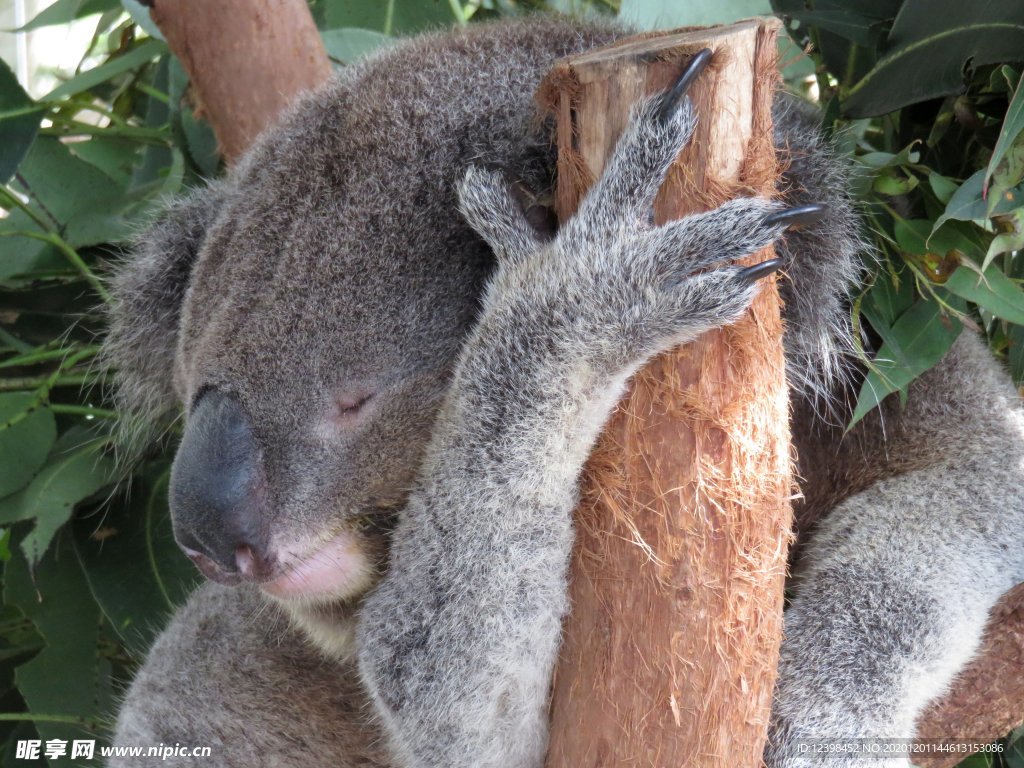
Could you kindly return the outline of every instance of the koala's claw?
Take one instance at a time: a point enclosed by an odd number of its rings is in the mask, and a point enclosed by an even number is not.
[[[689,61],[673,87],[664,94],[658,109],[657,118],[662,124],[667,123],[678,107],[682,99],[694,81],[706,67],[713,55],[710,49],[706,48],[697,52]]]
[[[764,224],[770,226],[781,224],[788,228],[797,228],[815,223],[821,220],[827,211],[827,206],[823,204],[810,204],[786,209],[772,213],[765,217]]]
[[[739,279],[748,283],[753,283],[776,272],[782,267],[782,263],[781,259],[773,258],[744,269],[736,275]]]

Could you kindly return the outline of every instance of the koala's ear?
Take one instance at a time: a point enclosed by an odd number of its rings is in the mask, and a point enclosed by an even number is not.
[[[138,237],[127,258],[116,267],[109,286],[112,299],[108,311],[108,330],[104,345],[103,363],[114,373],[116,403],[123,414],[136,426],[156,423],[176,406],[172,375],[182,304],[198,254],[207,233],[219,211],[225,195],[223,188],[212,186],[171,202]]]
[[[458,189],[460,212],[473,229],[488,243],[500,261],[518,260],[536,251],[543,243],[536,228],[527,217],[520,202],[515,198],[511,186],[500,171],[471,166],[467,170]]]

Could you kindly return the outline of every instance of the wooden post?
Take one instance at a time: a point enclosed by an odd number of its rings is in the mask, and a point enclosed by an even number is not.
[[[273,124],[282,110],[301,92],[325,81],[331,75],[331,66],[306,0],[150,0],[151,15],[186,70],[200,102],[200,113],[213,127],[221,153],[229,163],[235,160],[267,125]]]
[[[551,740],[547,768],[649,767],[752,768],[760,765],[773,690],[781,628],[783,587],[791,525],[788,402],[781,338],[780,302],[773,281],[768,279],[747,318],[653,361],[636,377],[588,465],[571,569],[572,610],[553,687]],[[693,140],[673,169],[654,206],[657,222],[711,208],[739,194],[772,195],[777,174],[771,137],[771,101],[776,82],[774,20],[753,20],[728,26],[632,40],[558,63],[542,88],[540,97],[557,115],[559,172],[556,208],[561,219],[570,215],[588,185],[598,176],[637,98],[668,87],[692,53],[707,46],[715,52],[711,64],[690,91],[700,122]],[[751,261],[764,261],[772,253],[759,252]]]

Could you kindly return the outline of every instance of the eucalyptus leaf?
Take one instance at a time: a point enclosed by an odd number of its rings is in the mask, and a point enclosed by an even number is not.
[[[26,485],[44,464],[57,436],[56,425],[52,411],[41,402],[39,396],[32,392],[0,393],[0,485],[0,497],[8,496]]]
[[[33,568],[22,553],[25,529],[20,525],[12,547],[12,558],[6,565],[4,583],[4,603],[16,606],[32,621],[45,643],[45,647],[32,659],[17,669],[15,678],[20,692],[32,712],[71,716],[92,720],[102,714],[98,709],[98,639],[99,611],[89,591],[74,552],[66,539]],[[69,739],[96,738],[97,734],[84,727],[63,723],[36,722],[36,726],[42,739]]]
[[[859,393],[857,403],[849,427],[854,425],[875,408],[891,393],[906,392],[912,381],[939,362],[962,331],[962,324],[955,318],[944,316],[939,305],[936,301],[919,300],[899,317],[894,325],[880,333],[885,340],[874,359]]]
[[[1003,160],[1012,145],[1024,131],[1024,78],[1020,78],[1009,105],[994,149],[986,170],[984,185],[986,189],[996,169]]]
[[[894,236],[900,247],[904,252],[916,255],[938,254],[943,255],[955,250],[969,257],[980,258],[987,246],[986,235],[980,232],[977,228],[962,222],[950,221],[933,231],[933,223],[922,218],[912,220],[897,220],[894,226]]]
[[[872,325],[879,334],[883,336],[902,314],[908,310],[915,300],[915,293],[912,280],[909,275],[909,270],[905,269],[894,275],[883,269],[869,288],[861,307],[873,313],[875,317],[871,319]]]
[[[66,81],[41,99],[47,102],[56,101],[88,90],[117,76],[135,69],[167,52],[166,44],[159,40],[151,39],[142,43],[130,51],[92,69],[87,70]]]
[[[55,533],[70,517],[76,504],[91,496],[112,482],[116,475],[113,462],[102,454],[102,445],[92,441],[69,449],[59,444],[49,454],[45,465],[26,487],[14,494],[0,500],[0,523],[9,523],[35,519],[36,525],[23,539],[21,545],[26,555],[32,563],[39,561],[45,553]]]
[[[843,104],[845,112],[856,117],[881,115],[915,103],[955,93],[963,86],[965,68],[988,64],[1021,61],[1024,57],[1024,4],[1017,0],[988,0],[984,2],[964,2],[960,0],[905,0],[890,32],[885,53],[871,70],[847,91]]]
[[[445,0],[322,0],[323,7],[324,29],[361,28],[380,32],[386,35],[409,33],[425,29],[451,25],[455,20],[451,4]]]
[[[963,183],[952,196],[947,204],[945,212],[939,217],[934,226],[936,230],[949,220],[982,220],[994,215],[999,215],[1013,210],[1024,202],[1024,184],[1007,191],[999,202],[990,207],[983,195],[983,188],[986,171],[983,169],[976,172]]]
[[[138,0],[121,0],[122,6],[129,14],[134,22],[148,34],[149,36],[159,40],[165,40],[161,30],[152,20],[149,7]]]
[[[161,58],[155,68],[151,85],[155,92],[168,94],[167,101],[152,94],[147,96],[143,125],[149,129],[167,125],[171,120],[172,113],[176,113],[187,83],[187,77],[177,58],[169,54]],[[133,172],[133,186],[141,186],[155,181],[171,162],[171,151],[169,146],[158,144],[149,144],[143,150],[140,158]],[[172,77],[179,77],[178,88],[172,87]]]
[[[29,195],[31,204],[40,207],[43,217],[51,220],[53,228],[62,230],[65,241],[75,247],[121,241],[132,232],[132,223],[125,215],[146,196],[147,191],[137,192],[134,197],[127,194],[124,187],[97,167],[74,156],[67,145],[52,137],[39,137],[19,169],[25,192]]]
[[[877,192],[889,196],[897,196],[907,194],[918,186],[919,181],[916,176],[908,176],[901,174],[884,174],[876,177],[873,183],[872,188]]]
[[[30,273],[59,269],[67,264],[65,259],[53,246],[43,242],[17,235],[25,231],[39,231],[34,222],[19,209],[5,219],[0,219],[0,281],[8,281]]]
[[[879,41],[882,34],[884,21],[860,14],[847,8],[829,10],[805,10],[791,14],[803,23],[826,30],[847,40],[860,45],[874,45]]]
[[[75,547],[93,595],[109,621],[138,661],[143,660],[152,642],[176,607],[182,604],[199,580],[198,573],[174,541],[167,498],[170,464],[169,459],[148,464],[137,476],[127,497],[111,505],[102,519],[79,519],[75,521]]]
[[[72,154],[99,169],[120,187],[126,187],[131,183],[133,168],[138,159],[140,148],[137,143],[123,137],[99,135],[84,141],[73,142],[66,145]]]
[[[1019,387],[1024,385],[1024,326],[1018,325],[1011,325],[1008,331],[1009,342],[1008,357],[1008,362],[1011,375],[1015,384]],[[1024,741],[1022,741],[1022,747],[1024,747]]]
[[[180,112],[180,124],[186,140],[189,156],[203,175],[207,178],[212,178],[216,176],[220,168],[220,156],[216,137],[208,122],[196,118],[194,112],[190,109],[183,108]],[[172,157],[172,167],[175,159]]]
[[[996,316],[1015,324],[1024,325],[1024,292],[1018,284],[1011,280],[995,267],[987,268],[983,275],[979,275],[975,270],[962,266],[953,273],[944,285],[947,290],[982,307]]]
[[[28,151],[37,135],[42,107],[36,105],[19,84],[17,78],[6,62],[0,59],[0,185],[7,183]]]
[[[947,204],[959,186],[955,181],[939,174],[931,170],[928,177],[930,187],[938,200],[943,204]]]
[[[682,26],[722,24],[754,16],[771,14],[771,6],[769,0],[733,0],[729,3],[718,0],[690,0],[684,4],[674,0],[622,0],[620,7],[620,18],[641,29],[669,29]]]
[[[325,30],[321,34],[326,51],[331,58],[343,64],[349,64],[365,56],[390,42],[391,38],[381,33],[365,29],[351,28]]]
[[[67,24],[76,19],[105,12],[119,5],[119,0],[56,0],[16,31],[25,32],[49,26]]]
[[[999,216],[996,220],[998,234],[992,239],[985,256],[982,268],[986,270],[998,255],[1015,251],[1024,250],[1024,205],[1009,213]],[[1012,272],[1014,263],[1017,267],[1016,274],[1006,273],[1015,277],[1024,277],[1024,258],[1019,258],[1011,261],[1008,266]]]

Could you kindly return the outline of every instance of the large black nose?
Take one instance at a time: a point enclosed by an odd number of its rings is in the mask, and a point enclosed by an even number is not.
[[[260,481],[260,456],[248,416],[236,398],[211,390],[200,398],[188,420],[183,439],[173,464],[170,483],[170,503],[175,537],[179,545],[207,577],[226,583],[266,578],[274,567],[273,559],[267,549],[267,514]]]

